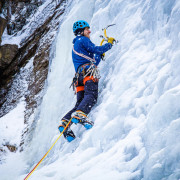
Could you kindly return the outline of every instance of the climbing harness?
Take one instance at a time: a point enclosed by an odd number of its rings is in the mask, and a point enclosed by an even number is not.
[[[71,118],[66,126],[59,136],[48,151],[36,165],[24,179],[25,180],[27,180],[32,174],[44,159],[48,154],[57,142],[61,136],[67,128],[71,122],[72,118]]]
[[[73,52],[77,55],[86,59],[90,61],[90,63],[88,63],[84,64],[79,67],[78,68],[77,73],[76,73],[70,86],[70,87],[72,86],[75,93],[75,94],[79,91],[85,90],[81,87],[84,87],[82,86],[77,87],[77,84],[80,72],[81,73],[83,73],[83,79],[84,77],[83,83],[85,86],[85,82],[89,80],[93,80],[95,82],[99,80],[100,78],[100,72],[96,65],[93,63],[97,63],[96,62],[95,58],[92,58],[85,55],[81,53],[79,53],[76,51],[75,50],[73,45]],[[76,87],[76,91],[75,91],[75,87]]]
[[[108,39],[109,37],[107,36],[107,32],[106,32],[107,28],[111,27],[111,26],[114,26],[115,24],[108,25],[108,26],[102,29],[102,31],[104,31],[104,36],[103,35],[100,35],[101,38],[102,38],[102,41],[101,41],[100,46],[102,46],[104,41],[108,41]],[[105,56],[105,53],[103,53],[101,58],[102,58],[103,61]],[[115,40],[115,43],[118,43],[118,41],[117,40]],[[104,36],[105,36],[105,37]]]
[[[70,86],[71,89],[71,85],[73,87],[73,91],[75,91],[75,94],[80,91],[83,91],[84,90],[84,86],[78,86],[78,79],[80,75],[81,72],[83,75],[83,83],[85,86],[86,81],[93,80],[94,82],[98,82],[100,78],[100,72],[96,65],[92,63],[88,63],[86,64],[85,64],[79,67],[77,72],[74,77]]]
[[[79,90],[80,91],[84,90],[84,86],[83,85],[83,89],[79,87],[81,87],[82,86],[77,87],[78,85],[78,79],[81,72],[82,72],[84,77],[85,73],[85,69],[89,66],[90,66],[90,63],[85,63],[87,64],[84,64],[78,67],[77,73],[75,73],[75,75],[69,88],[73,87],[73,91],[75,91],[75,95]],[[77,89],[78,87],[78,90]]]

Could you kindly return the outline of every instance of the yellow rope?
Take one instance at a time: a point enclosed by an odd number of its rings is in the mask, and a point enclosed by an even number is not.
[[[70,123],[72,119],[73,118],[71,118],[66,126],[59,136],[53,144],[48,151],[43,157],[36,165],[32,170],[24,179],[25,180],[27,180],[36,169],[48,154],[57,142],[65,130],[66,130]]]

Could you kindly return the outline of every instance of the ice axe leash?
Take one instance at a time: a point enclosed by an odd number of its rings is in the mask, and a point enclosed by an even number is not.
[[[42,158],[36,165],[29,173],[24,179],[25,180],[27,180],[32,174],[44,159],[48,154],[57,142],[63,133],[67,128],[71,122],[72,118],[71,118],[66,126],[59,136],[50,148],[47,152]]]
[[[102,35],[99,36],[102,38],[100,45],[101,46],[102,46],[104,41],[108,41],[107,31],[106,33],[107,28],[111,27],[112,26],[116,25],[117,24],[113,24],[109,25],[101,30],[104,31],[104,36]],[[104,59],[105,55],[105,53],[103,53],[102,57],[102,61]],[[116,41],[115,39],[115,43],[118,43],[117,39]]]

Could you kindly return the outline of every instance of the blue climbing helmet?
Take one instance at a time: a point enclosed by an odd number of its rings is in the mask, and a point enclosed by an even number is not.
[[[84,30],[85,26],[86,27],[90,28],[89,24],[85,21],[83,20],[78,20],[80,21],[76,21],[73,25],[73,31],[76,36],[79,32],[80,31]]]

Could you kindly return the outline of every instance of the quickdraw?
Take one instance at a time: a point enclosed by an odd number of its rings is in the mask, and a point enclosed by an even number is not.
[[[98,68],[95,64],[91,64],[89,68],[87,70],[85,76],[84,74],[84,78],[88,76],[89,75],[91,79],[92,75],[95,79],[100,79],[100,72]]]

